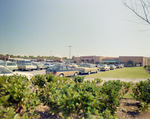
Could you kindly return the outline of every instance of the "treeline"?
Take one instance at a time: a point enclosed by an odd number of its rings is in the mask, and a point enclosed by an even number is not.
[[[114,119],[118,118],[116,114],[117,108],[120,104],[119,102],[132,86],[134,100],[140,100],[139,110],[142,111],[142,110],[147,111],[149,110],[150,100],[150,80],[142,81],[138,82],[134,86],[132,82],[123,82],[119,80],[115,80],[104,82],[99,78],[89,81],[84,81],[84,77],[80,77],[78,76],[73,78],[69,78],[55,77],[54,75],[50,75],[44,74],[46,75],[36,75],[28,81],[25,76],[15,75],[7,77],[8,76],[1,76],[0,79],[0,118],[37,118],[37,115],[34,109],[37,106],[41,104],[46,105],[50,108],[49,113],[56,115],[58,117],[63,118],[78,119],[82,118],[97,119]]]
[[[29,56],[24,55],[24,56],[19,55],[15,56],[16,55],[5,54],[7,55],[0,54],[0,56],[10,56],[12,58],[32,58],[30,59],[39,58],[45,58],[50,59],[59,58],[61,57],[49,56],[39,56],[41,55],[35,56],[31,55]],[[62,59],[67,59],[67,57],[63,57]]]

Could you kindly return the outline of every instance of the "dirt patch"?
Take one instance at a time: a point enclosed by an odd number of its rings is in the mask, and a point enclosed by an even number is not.
[[[140,114],[138,109],[139,103],[140,102],[130,99],[124,99],[120,100],[120,105],[117,109],[117,114],[120,118],[121,119],[138,119],[139,114]]]
[[[131,99],[121,99],[120,101],[120,105],[117,109],[117,113],[116,111],[118,117],[121,119],[149,119],[150,117],[150,113],[142,113],[142,114],[140,113],[138,108],[139,106],[139,101],[138,101]],[[42,104],[40,105],[36,108],[36,110],[40,116],[38,119],[59,119],[61,118],[55,115],[52,115],[49,111],[49,107],[45,106],[43,106]]]

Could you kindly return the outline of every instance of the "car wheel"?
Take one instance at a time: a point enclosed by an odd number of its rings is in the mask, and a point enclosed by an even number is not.
[[[33,71],[33,69],[30,70]]]
[[[75,76],[77,76],[78,75],[76,71],[74,75]]]
[[[60,77],[64,77],[64,75],[62,74],[59,75]]]
[[[42,68],[39,69],[42,70]]]
[[[88,75],[90,75],[91,71],[88,71]]]
[[[13,72],[15,71],[14,69]]]
[[[95,72],[98,73],[100,71],[98,70]]]

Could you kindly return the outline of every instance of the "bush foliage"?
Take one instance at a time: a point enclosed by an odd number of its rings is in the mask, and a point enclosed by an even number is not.
[[[141,81],[135,84],[137,85],[132,89],[134,94],[134,98],[139,101],[140,101],[140,108],[139,108],[141,112],[144,111],[150,111],[150,79],[145,80],[147,81]]]
[[[114,81],[110,81],[106,82],[102,85],[99,84],[102,83],[102,80],[98,78],[92,81],[84,81],[84,77],[81,77],[77,76],[72,79],[69,78],[55,77],[48,75],[53,78],[46,82],[46,80],[48,80],[47,75],[44,75],[37,79],[42,82],[45,81],[45,83],[42,87],[40,83],[33,83],[35,84],[33,85],[38,86],[38,94],[41,101],[41,102],[50,107],[50,112],[60,116],[63,118],[74,118],[72,119],[79,118],[83,118],[81,117],[88,118],[115,118],[117,117],[115,112],[116,112],[118,105],[119,107],[119,102],[123,95],[128,92],[128,90],[131,85],[131,83],[127,83],[119,81],[120,80]],[[36,78],[33,78],[34,82]]]
[[[31,84],[31,82],[29,81],[27,81],[27,77],[19,75],[14,75],[12,76],[1,76],[0,79],[0,118],[14,118],[25,117],[23,118],[29,117],[28,113],[36,107],[40,102],[40,100],[37,100],[37,96],[36,93],[32,92],[30,88]],[[30,113],[30,117],[33,116],[33,112],[31,115]]]
[[[132,82],[123,82],[119,80],[115,80],[104,82],[98,78],[97,79],[84,81],[84,77],[80,77],[78,76],[69,78],[67,77],[64,78],[60,77],[56,77],[53,75],[44,74],[46,75],[38,75],[34,76],[27,82],[27,77],[18,75],[8,76],[1,76],[0,79],[0,118],[31,118],[36,116],[33,109],[41,103],[50,107],[49,112],[58,116],[62,118],[68,118],[72,119],[81,118],[87,118],[91,119],[92,118],[105,119],[109,118],[110,119],[118,118],[116,114],[117,108],[120,104],[119,102],[128,91],[133,84]],[[140,101],[140,110],[148,110],[150,107],[150,78],[146,81],[142,81],[138,82],[134,88],[133,87],[134,98]]]

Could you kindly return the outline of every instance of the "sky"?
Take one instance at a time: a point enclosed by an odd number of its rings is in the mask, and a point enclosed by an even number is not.
[[[123,5],[122,0],[0,0],[0,54],[6,54],[21,55],[46,56],[69,57],[69,51],[71,56],[94,56],[92,55],[101,56],[108,56],[112,57],[125,56],[141,56],[150,57],[150,32],[149,25],[147,24],[139,18],[126,7]]]

